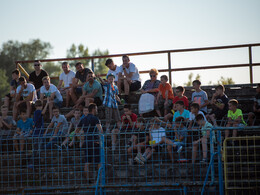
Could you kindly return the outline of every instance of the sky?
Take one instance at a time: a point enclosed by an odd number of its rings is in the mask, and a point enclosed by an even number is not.
[[[108,50],[112,54],[166,50],[242,44],[260,43],[260,0],[254,0],[148,0],[133,0],[129,1],[121,0],[73,0],[21,0],[0,0],[0,45],[9,40],[17,40],[23,42],[38,38],[51,44],[53,48],[49,58],[66,58],[66,51],[73,43],[77,45],[81,43],[88,47],[91,54],[95,49]],[[202,52],[173,53],[171,59],[173,68],[216,65],[248,63],[248,48]],[[201,74],[202,85],[208,85],[210,81],[215,84],[221,76],[230,77],[237,83],[249,83],[249,73],[248,68],[240,68],[236,69],[225,69],[192,71],[176,72],[172,73],[173,83],[178,86],[188,81],[188,73]],[[139,70],[148,70],[152,68],[163,69],[168,67],[167,54],[158,54],[146,56],[134,56],[130,58]],[[253,62],[260,62],[260,47],[254,47],[253,52]],[[254,67],[254,82],[260,82],[260,67]],[[113,58],[117,65],[122,65],[121,58]],[[143,81],[149,78],[148,74],[140,76]]]

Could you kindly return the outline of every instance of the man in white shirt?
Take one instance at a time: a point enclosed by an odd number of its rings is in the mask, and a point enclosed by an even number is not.
[[[116,85],[118,81],[118,76],[120,71],[120,67],[114,64],[113,60],[111,59],[107,59],[105,64],[109,69],[107,75],[107,76],[112,74],[113,75],[115,76],[115,80],[114,81]]]
[[[31,114],[31,104],[37,100],[37,97],[36,90],[33,84],[29,83],[26,82],[28,81],[24,78],[26,77],[21,76],[19,79],[20,85],[17,87],[16,91],[16,95],[15,102],[13,108],[13,119],[16,120],[18,109],[19,111],[21,107],[26,107],[27,115],[29,118]]]
[[[55,106],[60,108],[62,106],[63,100],[62,96],[61,96],[60,92],[55,85],[51,84],[50,81],[50,77],[48,76],[44,77],[42,78],[43,85],[40,89],[40,100],[43,102],[44,97],[49,98],[50,101],[49,106],[49,111],[50,119],[52,119],[52,110],[54,103],[55,105]]]
[[[69,107],[69,102],[71,98],[71,96],[69,90],[71,88],[72,84],[73,78],[75,78],[75,71],[74,73],[71,69],[70,71],[70,67],[68,63],[69,62],[63,62],[62,65],[63,72],[60,74],[59,79],[59,83],[57,87],[60,92],[65,95],[66,93],[66,107]],[[64,87],[62,87],[62,85],[64,82]]]
[[[123,55],[125,56],[122,56],[123,63],[120,67],[120,71],[118,75],[118,81],[117,85],[118,85],[119,94],[121,94],[122,90],[124,90],[126,97],[128,96],[130,91],[136,91],[141,88],[141,83],[138,69],[137,68],[133,63],[131,63],[129,58],[127,55]]]

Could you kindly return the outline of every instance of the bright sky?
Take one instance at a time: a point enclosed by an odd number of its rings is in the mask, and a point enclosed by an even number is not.
[[[9,40],[27,41],[38,38],[52,44],[53,48],[50,58],[61,58],[66,57],[66,51],[73,43],[78,44],[82,43],[89,47],[91,53],[98,48],[102,50],[108,49],[111,54],[151,51],[184,48],[215,46],[255,43],[260,43],[260,0],[254,0],[149,0],[133,0],[129,1],[119,0],[102,1],[98,0],[41,0],[0,0],[0,25],[1,29],[0,44]],[[172,67],[182,67],[223,64],[248,63],[248,49],[234,49],[230,50],[203,52],[192,52],[172,55]],[[202,84],[206,85],[211,81],[216,83],[220,76],[231,77],[237,83],[249,83],[249,77],[248,68],[241,68],[236,70],[230,69],[203,71],[193,71],[195,75],[200,73]],[[139,70],[146,70],[155,67],[159,69],[167,68],[167,54],[160,55],[131,57],[131,61],[136,64]],[[190,71],[173,73],[173,83],[180,85],[187,81]],[[253,49],[253,62],[260,62],[260,47]],[[254,82],[260,82],[260,66],[254,69]],[[120,57],[113,60],[120,66],[121,62]],[[143,80],[148,79],[147,75],[142,75]]]

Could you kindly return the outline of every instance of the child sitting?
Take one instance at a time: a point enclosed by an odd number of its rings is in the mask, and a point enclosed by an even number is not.
[[[228,119],[228,123],[227,123],[226,127],[237,127],[246,126],[246,124],[243,118],[242,110],[237,108],[238,104],[238,101],[234,99],[231,99],[228,104],[229,105],[228,116],[227,114]],[[237,137],[237,130],[233,129],[235,130],[232,130],[232,137]],[[229,130],[225,130],[225,138],[228,138],[229,136]]]
[[[193,88],[195,89],[195,92],[192,93],[192,102],[194,103],[198,103],[200,107],[200,111],[202,111],[205,115],[207,112],[207,106],[209,103],[207,93],[203,90],[202,90],[200,86],[201,86],[201,82],[199,80],[195,80],[191,83],[193,84]]]
[[[25,110],[21,110],[20,113],[20,118],[21,118],[17,123],[17,130],[13,138],[14,139],[13,141],[15,149],[18,153],[19,149],[18,144],[18,139],[20,142],[20,152],[23,152],[24,148],[25,138],[29,137],[33,132],[33,119],[28,117],[28,116]]]
[[[81,111],[79,109],[75,109],[74,112],[74,116],[71,120],[70,125],[68,131],[67,137],[63,142],[61,146],[61,148],[67,148],[67,143],[71,140],[70,144],[69,142],[69,147],[72,147],[74,143],[76,138],[79,138],[80,140],[80,148],[82,147],[84,139],[84,136],[81,134],[85,133],[82,131],[76,132],[77,127],[81,119],[80,114],[81,116]]]
[[[133,163],[133,152],[136,151],[141,154],[141,149],[148,145],[149,138],[149,134],[147,134],[145,128],[146,128],[145,123],[145,122],[144,118],[138,118],[137,120],[135,133],[131,138],[131,146],[129,146],[127,150],[128,154],[132,157],[129,160],[129,164],[132,165]]]
[[[199,104],[197,103],[192,103],[191,106],[191,110],[189,120],[189,125],[188,129],[191,129],[193,125],[194,126],[199,125],[197,124],[196,123],[196,116],[200,114],[203,116],[205,121],[207,121],[205,116],[203,112],[199,110],[200,108]]]
[[[132,132],[135,127],[135,123],[137,120],[137,116],[136,114],[132,112],[130,104],[126,104],[125,106],[124,104],[124,113],[121,117],[122,124],[121,126],[121,130],[119,129],[113,129],[112,132],[112,137],[111,135],[112,143],[112,150],[114,151],[116,146],[117,134],[121,132],[119,131],[128,131]]]
[[[223,85],[219,85],[216,87],[216,91],[213,95],[211,101],[211,105],[213,106],[213,110],[212,111],[208,116],[209,119],[213,122],[214,126],[217,126],[217,124],[216,120],[220,121],[227,114],[228,110],[228,97],[224,94],[225,89]]]
[[[51,148],[53,143],[57,142],[59,138],[63,135],[66,135],[68,131],[68,123],[64,115],[61,115],[59,112],[59,108],[57,107],[53,107],[52,110],[53,117],[50,124],[48,126],[45,132],[44,133],[44,137],[45,137],[49,130],[49,129],[54,128],[50,135],[49,133],[50,138],[48,143],[45,148],[47,149]],[[46,104],[49,104],[48,100]]]
[[[152,119],[151,122],[151,129],[149,132],[149,145],[146,149],[143,155],[142,156],[139,152],[135,158],[135,162],[136,161],[141,164],[143,164],[148,160],[149,160],[154,152],[158,152],[164,142],[169,139],[163,139],[166,137],[166,133],[164,128],[160,127],[160,124],[154,119]]]
[[[172,88],[170,84],[168,82],[167,84],[168,78],[166,75],[162,75],[161,78],[161,84],[159,86],[159,92],[157,96],[155,104],[156,110],[157,113],[160,118],[162,116],[160,110],[160,108],[163,108],[164,110],[164,116],[167,115],[168,111],[170,110],[172,106],[172,102],[174,97]]]
[[[194,164],[196,160],[197,152],[200,141],[202,144],[203,158],[201,162],[202,163],[208,162],[207,161],[207,152],[208,152],[207,148],[207,144],[208,140],[210,137],[210,131],[213,126],[208,122],[206,121],[204,116],[202,114],[198,114],[196,117],[196,119],[197,123],[201,126],[200,127],[202,137],[199,139],[193,142],[192,162]],[[212,141],[215,141],[215,135],[214,130],[211,135],[212,137]]]

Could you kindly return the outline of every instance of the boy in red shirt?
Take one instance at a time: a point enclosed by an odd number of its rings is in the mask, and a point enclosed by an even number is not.
[[[163,108],[164,110],[164,115],[166,115],[171,108],[174,97],[172,87],[168,82],[167,84],[168,78],[166,75],[162,75],[161,78],[161,83],[158,88],[159,90],[159,92],[156,99],[155,105],[156,111],[159,117],[162,117],[160,110],[160,108]]]
[[[121,127],[121,131],[132,131],[135,127],[135,123],[137,120],[137,115],[131,111],[131,105],[126,105],[128,104],[124,105],[124,113],[121,117],[122,124]],[[112,132],[112,138],[111,136],[112,142],[112,150],[114,151],[115,149],[117,137],[117,134],[120,133],[120,129],[113,129]]]

